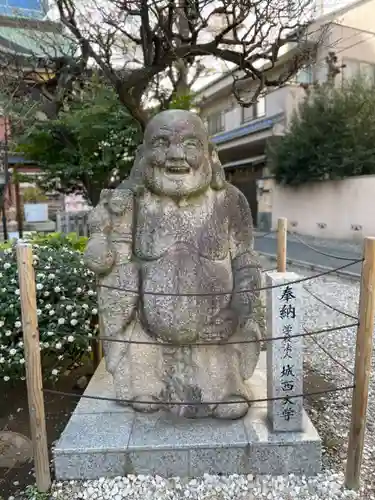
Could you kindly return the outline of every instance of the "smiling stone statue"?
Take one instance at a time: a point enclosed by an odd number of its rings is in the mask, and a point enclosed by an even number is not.
[[[189,418],[208,416],[232,419],[242,417],[247,413],[251,397],[251,383],[243,383],[253,375],[260,353],[260,331],[254,316],[254,307],[259,298],[260,270],[253,251],[252,219],[247,200],[237,189],[225,181],[223,170],[216,153],[209,143],[207,133],[201,120],[195,113],[179,110],[161,112],[150,121],[146,129],[143,143],[138,152],[130,177],[114,190],[103,190],[100,202],[91,214],[91,236],[86,253],[86,264],[99,276],[99,304],[102,336],[113,340],[104,344],[107,370],[113,375],[117,398],[127,401],[135,410],[149,412],[164,409]]]

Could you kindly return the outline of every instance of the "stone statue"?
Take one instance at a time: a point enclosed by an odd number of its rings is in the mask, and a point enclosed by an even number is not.
[[[259,298],[259,292],[253,290],[260,287],[260,269],[253,250],[252,219],[248,204],[243,194],[225,180],[223,169],[200,118],[194,113],[181,110],[168,110],[160,113],[150,120],[145,132],[144,141],[137,153],[130,177],[113,190],[103,190],[99,204],[91,211],[91,235],[85,256],[88,267],[97,274],[99,283],[98,296],[102,336],[116,340],[129,340],[133,343],[105,341],[104,346],[107,370],[112,374],[117,398],[128,401],[135,410],[149,412],[163,409],[188,418],[209,416],[231,419],[240,418],[247,413],[251,398],[250,384],[243,382],[252,376],[260,353],[260,331],[254,316],[254,305]],[[240,343],[248,340],[257,341],[252,343]]]

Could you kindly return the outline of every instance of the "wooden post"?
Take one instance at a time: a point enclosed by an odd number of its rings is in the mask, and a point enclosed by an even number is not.
[[[368,400],[368,391],[371,368],[372,349],[375,307],[375,238],[365,238],[364,243],[364,259],[362,268],[360,294],[359,307],[359,324],[357,332],[355,363],[354,386],[352,400],[352,408],[351,423],[349,437],[348,452],[345,483],[347,488],[354,489],[358,489],[360,484],[360,474],[365,435],[366,419]]]
[[[287,245],[287,218],[278,218],[277,247],[277,272],[286,272],[286,267]]]
[[[62,232],[62,227],[61,214],[59,210],[56,214],[56,229],[55,227],[56,232]]]
[[[45,418],[44,401],[42,387],[42,376],[38,326],[36,296],[35,276],[33,265],[32,246],[20,241],[17,246],[17,254],[22,320],[25,357],[26,377],[31,433],[33,445],[36,480],[37,487],[40,492],[47,492],[51,485],[51,481]]]

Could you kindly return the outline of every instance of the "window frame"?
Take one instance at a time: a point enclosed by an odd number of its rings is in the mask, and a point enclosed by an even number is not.
[[[354,58],[347,57],[343,57],[342,60],[342,65],[346,65],[342,69],[342,83],[348,82],[350,79],[355,78],[359,78],[365,75],[361,75],[361,65],[366,65],[372,67],[372,81],[375,85],[375,63]],[[353,63],[357,65],[358,69],[355,75],[348,77],[345,74],[345,70],[348,64],[353,64]]]
[[[251,122],[266,116],[267,112],[266,111],[266,96],[265,94],[261,94],[258,98],[256,102],[249,107],[248,108],[243,106],[241,106],[241,122],[242,124]],[[260,99],[263,99],[264,107],[264,109],[262,113],[258,113],[259,103]],[[253,112],[251,117],[245,117],[245,114],[246,110],[252,110]]]
[[[224,110],[219,110],[221,111],[216,111],[208,114],[206,117],[207,126],[207,130],[209,135],[214,135],[224,131],[225,129],[225,114]],[[210,124],[210,120],[215,120],[215,116],[217,120],[215,124],[216,126],[211,130]]]

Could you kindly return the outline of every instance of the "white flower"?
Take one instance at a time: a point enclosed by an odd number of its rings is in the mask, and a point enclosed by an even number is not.
[[[19,361],[20,364],[24,364],[25,363],[25,359],[23,358],[22,357]]]
[[[50,279],[54,279],[55,278],[55,274],[52,273],[48,275],[49,280]]]
[[[58,358],[58,360],[62,360],[64,357],[64,355],[59,355]]]
[[[76,291],[78,292],[76,293],[81,293],[82,291],[83,290],[79,287],[77,287]]]
[[[56,286],[54,289],[55,292],[58,293],[62,290],[61,289],[59,286]]]
[[[51,309],[52,306],[50,304],[46,304],[45,308],[48,310]]]
[[[12,357],[13,356],[17,353],[16,349],[12,348],[13,349],[10,349],[9,353]]]
[[[4,286],[1,290],[2,293],[5,293],[7,290]]]
[[[5,333],[5,336],[11,336],[12,334],[13,333],[9,330],[8,329]]]
[[[88,333],[88,337],[91,338],[93,336],[92,333]]]
[[[4,376],[3,379],[5,382],[9,381],[10,380],[9,376]]]
[[[19,341],[17,345],[20,347],[23,347],[24,344],[23,341]]]
[[[0,328],[4,326],[4,321],[2,320],[0,320]]]
[[[95,307],[94,309],[93,307],[92,312],[93,315],[97,315],[98,313],[98,311]]]
[[[53,369],[51,373],[53,374],[51,375],[57,376],[59,372],[57,369]]]
[[[87,349],[88,352],[91,352],[92,350],[91,346],[88,346]]]
[[[47,342],[44,342],[43,345],[44,348],[47,348],[51,345]]]
[[[16,295],[20,295],[20,290],[18,289],[16,289],[15,292]]]
[[[67,312],[68,311],[70,311],[74,308],[72,306],[68,304],[66,307]]]
[[[49,315],[52,316],[56,313],[55,312],[52,308],[49,312]]]
[[[92,290],[88,290],[88,295],[91,296],[95,295],[95,292]]]
[[[3,275],[0,271],[0,279],[1,277],[2,279]]]
[[[58,324],[61,325],[63,325],[65,323],[65,319],[63,318],[59,318],[58,320]]]
[[[16,328],[20,328],[22,325],[23,324],[19,321],[16,321],[14,325]]]
[[[57,342],[55,346],[56,349],[61,349],[62,345],[60,342]]]
[[[50,257],[48,257],[48,261],[51,262],[53,261],[53,259],[50,255]]]
[[[50,293],[49,291],[45,291],[44,294],[45,297],[47,297],[51,294]]]
[[[2,365],[5,361],[5,359],[2,355],[0,358],[0,362]]]
[[[69,342],[73,342],[74,341],[74,337],[70,335],[70,337],[69,335],[67,339],[68,341]]]
[[[36,285],[36,289],[38,290],[42,290],[44,288],[43,284],[39,283]]]
[[[7,262],[4,264],[4,269],[9,269],[11,266],[11,264]]]
[[[42,313],[43,312],[39,309],[37,309],[37,314],[39,317]]]
[[[77,325],[78,321],[76,319],[72,319],[70,322],[72,326],[73,326]]]
[[[88,304],[84,303],[82,306],[83,310],[84,308],[85,310],[89,308]]]
[[[55,334],[53,332],[49,331],[47,332],[47,336],[52,336]]]
[[[73,317],[75,317],[79,314],[77,312],[73,312],[71,315]]]

